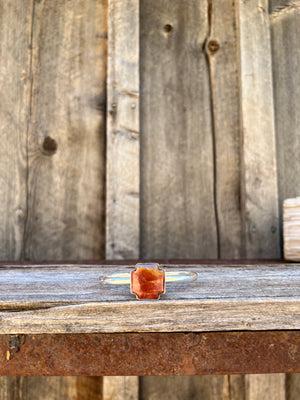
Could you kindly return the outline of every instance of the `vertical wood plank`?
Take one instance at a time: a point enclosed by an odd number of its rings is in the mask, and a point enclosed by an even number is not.
[[[106,53],[107,31],[106,25],[107,7],[105,0],[72,1],[60,0],[49,2],[42,0],[35,4],[32,47],[33,55],[32,63],[33,79],[30,128],[28,138],[29,153],[28,192],[28,211],[25,230],[25,259],[44,260],[99,259],[104,253],[104,165],[105,99]]]
[[[115,377],[103,377],[103,400],[137,400],[139,397],[139,386],[138,377],[132,376],[119,376]]]
[[[106,232],[106,257],[110,259],[137,258],[139,253],[139,193],[140,189],[139,164],[139,83],[139,2],[135,0],[109,0],[109,31],[107,101],[107,175]]]
[[[246,383],[246,400],[270,399],[275,400],[281,400],[286,399],[285,384],[285,374],[271,374],[261,375],[246,375],[245,379]]]
[[[31,1],[25,0],[16,4],[1,2],[0,25],[1,33],[1,76],[5,76],[3,97],[7,101],[1,102],[2,124],[3,156],[0,161],[6,164],[1,168],[1,188],[5,196],[1,205],[1,233],[6,238],[0,257],[7,260],[23,259],[46,260],[99,258],[104,256],[104,153],[106,50],[107,30],[106,26],[107,8],[105,1],[89,0],[84,2],[80,0]],[[31,399],[45,398],[49,400],[60,399],[102,399],[102,379],[97,377],[92,383],[90,378],[2,378],[0,382],[0,397],[4,399]]]
[[[299,137],[300,113],[300,108],[299,104],[300,98],[299,90],[296,89],[300,87],[300,78],[298,73],[298,69],[300,58],[300,47],[298,43],[299,34],[300,12],[300,2],[294,2],[288,6],[276,10],[271,15],[272,48],[273,66],[274,94],[275,118],[277,141],[278,175],[280,216],[282,216],[282,208],[283,200],[287,198],[293,198],[299,196],[300,190],[299,176],[300,168],[300,161],[299,157],[300,145]]]
[[[17,0],[12,7],[11,2],[1,1],[0,6],[0,79],[1,95],[0,118],[1,122],[0,127],[1,142],[0,151],[0,248],[0,260],[21,260],[24,244],[24,232],[27,207],[27,142],[26,138],[28,129],[30,108],[31,82],[31,54],[32,36],[33,0]],[[0,377],[0,399],[9,400],[19,399],[22,394],[20,387],[20,378],[14,377]]]
[[[0,242],[0,260],[19,260],[21,256],[24,242],[24,231],[27,202],[26,196],[27,186],[26,178],[27,174],[27,145],[26,136],[28,128],[30,104],[31,82],[31,37],[33,4],[32,0],[20,0],[15,2],[14,6],[9,2],[1,0],[0,18],[0,79],[1,95],[0,118],[1,122],[0,127],[1,142],[0,151]]]
[[[273,73],[274,97],[275,121],[277,146],[278,177],[280,221],[282,221],[282,205],[284,199],[299,196],[300,190],[299,176],[300,170],[300,161],[299,157],[300,147],[300,136],[299,132],[300,120],[300,78],[298,73],[300,61],[299,31],[300,21],[300,1],[295,1],[291,2],[271,0],[271,22]],[[300,382],[300,374],[291,374],[287,376],[286,384],[287,392],[287,399],[292,400],[299,398]]]
[[[286,400],[297,400],[299,399],[300,387],[300,375],[299,373],[295,373],[293,374],[287,374],[286,377],[286,387],[287,395]]]
[[[215,191],[218,229],[219,235],[219,257],[226,259],[242,258],[242,234],[240,192],[240,130],[239,107],[239,89],[237,39],[235,2],[230,2],[226,0],[210,1],[209,24],[209,32],[206,44],[206,51],[210,70],[211,102],[213,121],[215,157]]]
[[[188,258],[199,257],[214,258],[218,256],[218,243],[214,202],[214,167],[212,121],[210,97],[209,72],[204,49],[208,30],[208,3],[194,0],[184,3],[180,1],[147,1],[141,0],[141,85],[142,89],[141,104],[142,109],[141,118],[142,133],[141,140],[141,256],[145,258],[162,257]]]
[[[245,256],[249,258],[276,258],[280,256],[278,206],[277,175],[273,102],[272,75],[270,39],[270,27],[267,0],[257,0],[254,6],[253,2],[246,2],[239,0],[239,4],[237,17],[240,35],[240,78],[242,149],[242,170],[244,217],[245,243]]]
[[[102,380],[97,377],[49,377],[45,378],[27,377],[18,377],[8,379],[4,377],[0,377],[0,396],[1,400],[41,399],[62,400],[60,399],[77,400],[102,399]]]
[[[139,135],[140,129],[139,94],[140,90],[139,59],[139,28],[140,24],[139,17],[139,0],[109,0],[108,51],[107,106],[107,129],[106,214],[106,259],[139,259],[140,233],[140,139]],[[104,377],[103,384],[103,396],[105,400],[138,400],[139,384],[138,377],[131,376],[129,377]]]
[[[274,118],[270,33],[270,25],[267,0],[257,0],[255,4],[239,0],[237,11],[237,20],[239,29],[240,57],[240,83],[242,149],[242,175],[243,190],[242,195],[244,211],[245,257],[250,258],[278,258],[280,254],[277,175]],[[277,375],[252,375],[246,376],[246,400],[259,400],[264,397],[267,392],[271,399],[285,400],[286,396],[285,391],[285,374]]]
[[[218,257],[225,259],[241,258],[243,254],[241,201],[240,148],[240,121],[239,98],[239,76],[236,19],[236,1],[230,3],[226,0],[211,1],[209,3],[209,30],[206,45],[206,51],[210,74],[211,102],[213,121],[214,149],[215,166],[214,164],[215,205],[217,216],[219,246]],[[244,396],[244,377],[240,376],[207,378],[207,385],[205,398],[210,394],[211,398],[218,399],[242,400]],[[202,378],[204,387],[205,378]],[[219,379],[219,384],[215,383]]]
[[[208,2],[154,1],[150,2],[141,0],[141,196],[141,258],[191,257],[218,258],[218,228],[216,218],[216,206],[214,174],[214,130],[212,118],[210,74],[205,47],[209,30],[209,13]],[[171,399],[218,399],[227,388],[228,379],[223,377],[141,377],[141,394],[142,400]]]

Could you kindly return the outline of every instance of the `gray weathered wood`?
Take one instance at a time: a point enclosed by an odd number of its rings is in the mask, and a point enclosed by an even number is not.
[[[139,133],[139,6],[138,0],[110,0],[109,5],[109,46],[108,50],[107,113],[107,174],[106,231],[106,257],[110,259],[138,258],[139,246],[139,188],[140,184],[139,173],[139,150],[140,146]]]
[[[271,258],[276,258],[280,255],[279,235],[277,177],[273,100],[269,15],[267,0],[252,3],[242,1],[238,1],[238,20],[240,36],[240,48],[241,66],[240,71],[241,91],[241,120],[242,138],[243,188],[242,192],[244,212],[245,257],[250,258],[256,257]]]
[[[141,256],[147,258],[158,257],[205,258],[216,258],[218,254],[216,220],[214,208],[213,147],[212,121],[210,99],[209,72],[205,53],[203,49],[208,30],[208,3],[194,0],[184,3],[180,1],[156,1],[141,1],[141,86],[142,90],[141,103],[142,110],[141,121],[141,192]]]
[[[216,219],[218,234],[218,257],[230,259],[241,257],[243,253],[242,238],[242,224],[240,186],[241,173],[240,168],[240,136],[239,89],[237,40],[235,2],[229,5],[228,0],[210,1],[209,31],[206,46],[207,58],[210,70],[211,104],[213,120],[214,142],[214,175]],[[234,385],[230,377],[215,377],[212,383],[212,378],[202,379],[204,393],[201,398],[205,399],[210,397],[214,399],[225,398],[237,399],[243,396],[244,389],[243,385]]]
[[[160,377],[156,376],[147,377],[147,379],[142,379],[141,392],[141,400],[160,399],[172,400],[175,398],[186,400],[197,400],[202,399],[209,400],[213,400],[222,398],[227,400],[226,394],[227,376],[200,376],[193,378],[185,376],[168,377],[164,376]]]
[[[103,185],[104,179],[104,156],[106,48],[106,1],[89,0],[83,3],[78,0],[67,1],[57,0],[50,3],[46,1],[36,2],[34,9],[32,74],[33,83],[28,141],[28,214],[26,218],[24,258],[33,260],[88,259],[103,257],[104,223]]]
[[[1,88],[2,98],[0,110],[1,116],[1,170],[0,174],[1,188],[1,237],[0,258],[5,260],[32,259],[83,259],[103,257],[103,244],[104,232],[103,225],[104,149],[106,50],[106,2],[91,0],[83,2],[77,0],[27,1],[1,2],[0,28],[1,32]],[[43,397],[49,399],[85,397],[75,380],[37,378],[5,381],[1,378],[1,398],[34,400]],[[101,398],[101,391],[88,399]],[[97,382],[101,387],[101,378]]]
[[[239,88],[237,42],[235,3],[229,4],[227,0],[211,1],[210,21],[210,27],[206,45],[207,58],[210,70],[211,104],[213,118],[215,170],[214,182],[215,188],[215,202],[217,217],[219,248],[219,257],[230,259],[242,257],[242,233],[240,195],[240,146],[239,101],[238,92]]]
[[[1,400],[37,399],[58,400],[64,399],[73,400],[87,400],[94,399],[101,400],[102,398],[101,392],[102,388],[101,381],[98,377],[35,377],[20,377],[12,378],[0,377],[0,396]]]
[[[130,291],[129,285],[115,285],[104,283],[101,279],[105,276],[115,273],[130,272],[135,266],[83,265],[62,264],[50,265],[29,265],[22,266],[6,265],[1,265],[0,272],[0,311],[18,308],[27,309],[100,302],[106,303],[127,301],[136,304],[155,304],[158,308],[162,301],[151,302],[137,301]],[[298,264],[277,264],[249,265],[242,263],[238,265],[164,265],[163,267],[167,272],[185,270],[198,273],[198,280],[188,283],[167,283],[167,292],[160,298],[167,301],[191,301],[195,300],[223,302],[228,300],[241,301],[280,301],[284,299],[296,300],[300,293],[300,269]]]
[[[108,70],[107,91],[108,95],[107,102],[107,165],[106,178],[107,182],[106,203],[106,259],[139,258],[140,218],[140,124],[139,101],[140,81],[139,70],[140,66],[139,59],[139,0],[109,0],[108,29]],[[105,377],[103,383],[103,396],[105,400],[113,399],[124,400],[138,400],[138,377]]]
[[[0,312],[0,333],[9,334],[29,333],[33,334],[46,333],[105,333],[128,332],[189,332],[254,330],[280,330],[300,329],[300,318],[299,314],[300,300],[289,298],[263,300],[263,299],[253,300],[246,299],[221,301],[214,299],[210,300],[162,301],[158,303],[142,302],[134,302],[88,303],[76,305],[49,307],[45,309],[26,311],[6,311]]]
[[[138,377],[132,376],[116,376],[112,377],[103,377],[103,400],[135,400],[139,398],[139,392]]]
[[[141,12],[141,177],[141,258],[164,257],[201,258],[205,257],[214,258],[218,257],[218,238],[215,213],[213,135],[209,75],[209,70],[204,48],[209,27],[208,16],[208,2],[193,0],[186,2],[178,0],[140,1]],[[167,377],[156,377],[154,389],[152,381],[147,385],[148,377],[142,377],[143,390],[147,392],[152,400],[167,398],[182,400],[188,398],[191,392],[199,390],[199,384],[203,377],[187,377],[169,382]]]
[[[274,12],[271,16],[272,48],[273,66],[274,95],[275,115],[277,146],[279,195],[280,215],[282,215],[282,204],[284,199],[299,196],[300,191],[299,176],[300,167],[299,154],[300,149],[299,145],[300,103],[300,80],[298,72],[298,68],[300,61],[300,48],[298,43],[300,16],[300,2],[293,2],[291,5]]]
[[[300,391],[300,375],[299,373],[296,373],[292,374],[287,374],[286,379],[287,400],[298,400]]]
[[[300,1],[289,2],[285,1],[277,1],[271,0],[272,12],[271,17],[272,50],[273,68],[274,98],[277,149],[279,199],[280,215],[282,215],[282,204],[284,199],[299,196],[300,191],[299,178],[300,169],[299,154],[299,138],[300,110],[299,106],[300,98],[300,94],[299,89],[300,85],[299,72],[298,74],[300,59],[299,35],[300,13]],[[287,395],[290,400],[296,399],[299,395],[300,380],[299,375],[290,375],[287,379]]]
[[[280,254],[278,197],[274,118],[270,35],[270,26],[267,0],[260,0],[253,2],[238,0],[237,19],[239,29],[240,55],[240,86],[242,151],[242,192],[245,256],[249,258],[261,257],[266,258],[277,258]],[[258,400],[262,399],[262,393],[276,393],[276,398],[283,400],[285,395],[284,375],[272,377],[263,375],[259,377],[250,376],[246,377],[245,392],[247,399]]]
[[[286,399],[285,386],[285,374],[275,374],[261,375],[246,375],[245,379],[246,393],[246,400],[255,400],[269,398],[267,399],[281,400]]]
[[[24,229],[26,217],[27,203],[26,193],[27,189],[26,179],[27,175],[27,140],[31,93],[31,52],[27,50],[31,45],[31,28],[33,15],[33,1],[24,1],[20,0],[15,2],[14,6],[9,2],[1,0],[0,25],[1,40],[0,45],[0,79],[1,95],[0,118],[1,122],[0,127],[1,144],[0,149],[0,221],[0,260],[17,260],[21,258],[24,242]]]
[[[69,265],[65,267],[33,266],[21,267],[13,266],[6,268],[2,266],[0,273],[0,318],[0,333],[25,333],[98,332],[203,331],[244,330],[300,329],[300,270],[298,265],[289,265],[231,266],[184,266],[192,271],[198,272],[198,280],[189,284],[169,284],[166,293],[160,301],[138,301],[129,292],[129,286],[124,285],[116,286],[105,284],[98,279],[106,273],[110,274],[113,270],[126,271],[130,267],[123,267],[73,266]],[[166,270],[176,268],[165,266]],[[177,265],[176,269],[185,268]]]

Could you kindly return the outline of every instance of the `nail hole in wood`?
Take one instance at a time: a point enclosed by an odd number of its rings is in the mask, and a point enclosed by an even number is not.
[[[52,155],[56,153],[57,149],[58,146],[56,141],[52,138],[50,136],[46,136],[44,139],[43,144],[43,152],[47,155]]]
[[[209,49],[211,53],[214,53],[218,51],[220,47],[219,43],[215,40],[210,40],[212,41],[209,41],[208,45],[208,49]]]
[[[164,27],[164,31],[167,33],[171,32],[173,28],[172,25],[168,24],[167,23]]]

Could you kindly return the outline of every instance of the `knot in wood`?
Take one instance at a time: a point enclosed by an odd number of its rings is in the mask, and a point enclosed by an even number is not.
[[[220,46],[218,42],[215,40],[210,40],[208,43],[208,48],[211,53],[215,53],[219,50]]]

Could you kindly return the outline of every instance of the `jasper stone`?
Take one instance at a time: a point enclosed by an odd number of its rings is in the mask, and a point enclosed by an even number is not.
[[[137,298],[142,299],[159,299],[159,295],[165,292],[165,275],[164,271],[160,270],[158,264],[136,264],[136,270],[131,272],[131,293],[136,294]]]

